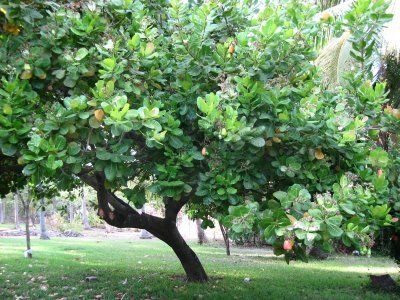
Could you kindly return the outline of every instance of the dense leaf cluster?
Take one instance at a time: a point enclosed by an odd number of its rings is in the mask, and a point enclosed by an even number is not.
[[[229,0],[209,1],[194,7],[175,1],[170,2],[121,0],[78,2],[77,1],[10,1],[1,7],[0,21],[2,25],[0,59],[0,147],[3,154],[18,159],[24,174],[36,182],[48,177],[55,179],[100,173],[105,175],[107,190],[120,192],[138,208],[146,202],[145,191],[149,190],[165,199],[190,198],[188,206],[194,216],[202,218],[204,226],[212,226],[212,218],[227,216],[224,221],[236,235],[260,229],[279,254],[293,251],[302,256],[305,248],[317,242],[329,249],[332,238],[339,238],[368,252],[375,230],[391,223],[387,169],[391,163],[387,153],[371,139],[371,128],[382,127],[382,105],[386,102],[385,84],[370,84],[370,58],[376,46],[373,35],[387,19],[383,1],[360,0],[343,25],[354,31],[353,54],[361,64],[348,76],[347,84],[333,88],[325,87],[315,64],[315,41],[320,33],[321,24],[312,20],[318,10],[299,1],[281,1],[277,4],[269,3],[261,11],[250,1]],[[363,27],[357,21],[363,15]],[[372,34],[363,37],[364,29]]]

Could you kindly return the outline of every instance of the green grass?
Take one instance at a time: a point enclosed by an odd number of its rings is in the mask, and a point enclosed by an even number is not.
[[[0,230],[4,230],[15,229],[15,225],[13,224],[9,224],[5,223],[7,224],[0,224]],[[20,225],[21,229],[23,225],[24,226],[25,225],[21,223]]]
[[[59,299],[63,297],[70,299],[93,299],[97,295],[103,294],[103,299],[112,299],[125,294],[124,299],[157,299],[319,299],[395,299],[396,295],[385,293],[374,293],[365,287],[368,281],[368,274],[390,273],[397,276],[399,270],[391,260],[380,257],[374,258],[337,256],[326,261],[312,261],[308,264],[300,262],[292,262],[289,266],[280,258],[274,257],[268,250],[234,249],[231,257],[225,256],[223,248],[218,247],[193,245],[211,278],[208,284],[188,284],[182,280],[183,271],[173,252],[164,244],[155,240],[138,241],[120,240],[105,240],[66,238],[54,238],[48,242],[33,238],[33,251],[34,258],[30,260],[23,257],[24,245],[24,238],[0,238],[0,299],[12,299],[19,295],[35,299]],[[85,277],[90,275],[98,276],[98,281],[89,283],[84,282]],[[248,284],[243,281],[246,277],[252,278]]]

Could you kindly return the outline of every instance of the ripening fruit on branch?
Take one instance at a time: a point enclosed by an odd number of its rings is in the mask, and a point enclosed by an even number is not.
[[[25,70],[21,73],[20,78],[24,80],[27,80],[32,78],[32,70],[28,69],[30,70]]]
[[[11,24],[6,23],[4,24],[3,25],[3,30],[6,32],[10,33],[15,36],[19,35],[20,31],[20,30],[19,26]]]
[[[17,161],[18,165],[22,165],[25,164],[25,160],[22,156],[20,157],[19,157]]]
[[[397,119],[400,119],[400,109],[394,108],[396,109],[392,108],[389,104],[384,110],[385,113],[391,115]]]
[[[377,172],[378,177],[382,176],[383,174],[383,170],[381,169],[380,168]]]
[[[392,117],[393,115],[396,119],[400,119],[400,109],[393,109],[392,112]]]
[[[289,251],[293,249],[294,241],[292,240],[285,240],[283,244],[283,248],[285,251]]]
[[[277,143],[281,143],[281,139],[278,137],[274,137],[272,138],[273,142]]]
[[[384,112],[388,114],[391,114],[393,110],[393,108],[389,105],[388,105],[384,108]]]
[[[319,148],[317,149],[316,149],[314,154],[316,159],[321,160],[325,157],[325,156],[321,149]]]
[[[267,140],[265,145],[267,146],[265,147],[271,147],[273,144],[271,140]]]
[[[231,55],[232,54],[235,52],[235,45],[232,43],[231,43],[228,49],[228,51]]]
[[[203,147],[201,153],[204,157],[205,156],[207,155],[207,151],[206,147]]]
[[[97,109],[96,111],[95,109],[94,115],[97,121],[102,122],[102,121],[104,118],[104,111],[101,109]]]

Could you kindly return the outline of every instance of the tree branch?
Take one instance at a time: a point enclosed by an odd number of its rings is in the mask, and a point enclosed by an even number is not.
[[[184,205],[190,200],[191,194],[188,194],[190,195],[182,196],[180,200],[176,201],[172,198],[167,198],[164,203],[165,203],[165,218],[166,220],[175,222],[177,217],[177,215]]]
[[[99,216],[106,222],[112,226],[120,228],[134,228],[145,229],[157,237],[163,240],[168,236],[168,231],[172,226],[176,226],[176,219],[177,215],[182,208],[190,199],[192,193],[181,198],[180,200],[176,201],[171,198],[167,198],[165,202],[166,213],[165,214],[165,218],[162,218],[144,213],[140,213],[112,192],[106,189],[105,184],[105,176],[103,172],[97,172],[91,176],[88,172],[83,172],[78,175],[81,180],[93,188],[97,191],[97,195],[99,207]]]

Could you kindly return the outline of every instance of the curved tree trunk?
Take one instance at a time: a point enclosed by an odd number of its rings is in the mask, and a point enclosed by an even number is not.
[[[227,230],[226,229],[220,222],[219,224],[220,228],[224,241],[226,248],[226,252],[227,256],[230,256],[231,252],[230,254],[230,243]]]
[[[163,240],[165,242],[172,248],[179,259],[186,273],[188,281],[197,282],[206,282],[208,279],[207,275],[200,261],[195,253],[187,244],[181,235],[176,227],[171,230],[170,235],[167,239]]]
[[[144,212],[140,213],[123,200],[109,190],[105,186],[105,173],[97,172],[93,175],[89,175],[85,173],[80,174],[80,178],[87,184],[93,187],[97,192],[97,197],[99,206],[98,215],[110,225],[120,228],[132,228],[145,229],[153,235],[168,244],[173,250],[179,259],[186,273],[188,281],[197,282],[205,282],[209,279],[200,261],[195,253],[187,244],[179,232],[176,226],[177,215],[182,208],[190,199],[190,195],[183,196],[178,201],[171,198],[164,198],[165,212],[165,218],[150,215]]]

